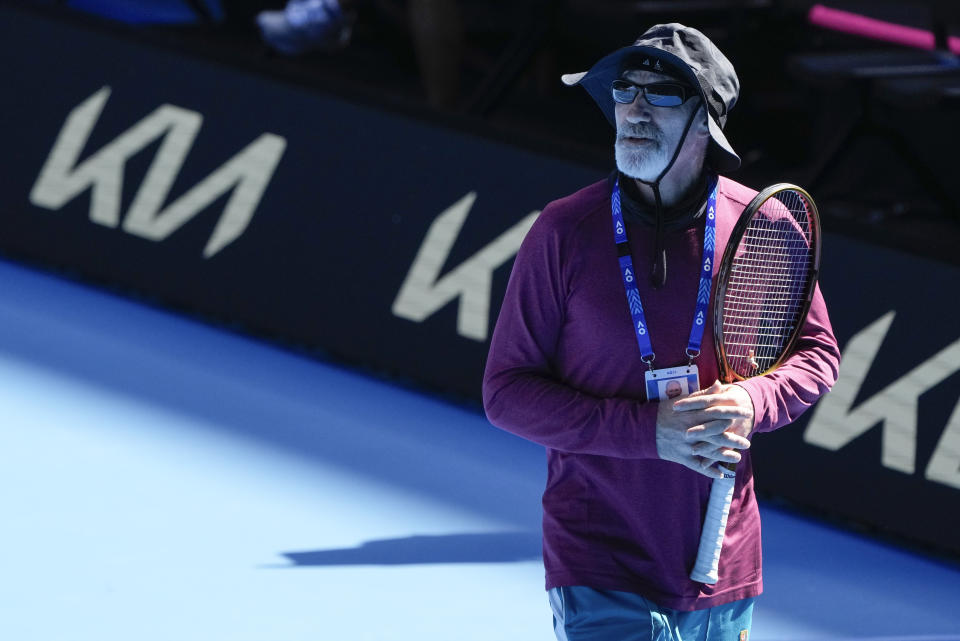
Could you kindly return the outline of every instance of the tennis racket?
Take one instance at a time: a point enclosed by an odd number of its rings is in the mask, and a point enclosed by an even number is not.
[[[714,301],[714,337],[722,381],[729,383],[769,373],[776,369],[788,355],[801,330],[810,305],[819,270],[821,236],[819,218],[814,201],[806,191],[794,185],[783,183],[768,187],[757,194],[741,215],[730,237],[719,268]],[[720,556],[735,483],[735,466],[727,465],[725,477],[713,481],[696,561],[690,576],[695,581],[708,584],[717,583]]]

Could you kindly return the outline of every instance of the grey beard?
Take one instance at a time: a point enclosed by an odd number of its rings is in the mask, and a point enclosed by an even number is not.
[[[615,146],[615,158],[617,167],[624,175],[649,182],[655,180],[663,170],[669,160],[662,142],[657,140],[655,146],[642,149],[632,149],[621,143],[619,136]]]
[[[617,130],[615,145],[615,158],[617,166],[620,172],[630,177],[648,181],[654,181],[663,170],[669,160],[667,155],[662,132],[657,128],[648,124],[639,123],[635,124],[626,124]],[[629,137],[639,137],[648,138],[654,141],[654,145],[639,149],[633,148],[622,142]]]

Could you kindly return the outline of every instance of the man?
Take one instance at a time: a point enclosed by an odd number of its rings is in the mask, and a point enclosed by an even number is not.
[[[549,476],[543,498],[544,564],[556,635],[561,641],[659,639],[747,639],[754,599],[762,590],[759,514],[754,494],[749,448],[751,436],[789,424],[835,383],[840,354],[818,289],[796,350],[775,373],[732,385],[717,383],[718,365],[712,349],[699,352],[694,336],[712,346],[712,323],[694,323],[700,271],[715,269],[736,219],[756,192],[717,174],[737,169],[740,160],[721,130],[740,90],[733,66],[703,34],[678,23],[653,26],[634,43],[606,56],[585,73],[563,76],[565,84],[584,86],[616,129],[615,157],[618,170],[611,177],[547,205],[526,237],[517,257],[492,342],[484,380],[484,405],[491,423],[547,447]],[[736,483],[716,585],[701,584],[690,580],[711,485],[724,463],[736,464]],[[663,382],[680,377],[694,394],[670,399]],[[635,325],[628,302],[634,286],[646,315]],[[714,257],[703,250],[707,218],[717,231]],[[636,268],[622,273],[618,260],[629,254]],[[715,219],[704,215],[709,205],[716,211]]]
[[[666,383],[665,387],[665,391],[666,395],[669,399],[673,399],[678,397],[682,395],[683,391],[681,384],[676,380],[671,380]]]

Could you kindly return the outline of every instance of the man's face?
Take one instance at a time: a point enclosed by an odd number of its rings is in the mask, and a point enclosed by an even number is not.
[[[675,151],[691,113],[700,108],[701,102],[697,97],[690,98],[681,105],[673,107],[662,107],[650,105],[643,95],[639,94],[631,104],[615,103],[615,115],[617,131],[615,154],[618,169],[628,176],[648,181],[654,181],[664,169]],[[669,76],[646,70],[631,70],[622,74],[623,78],[637,85],[644,85],[657,82],[668,82],[683,84]],[[677,161],[677,165],[687,165],[692,161],[702,163],[702,159],[686,158],[692,153],[704,153],[686,144]],[[688,135],[688,139],[701,134],[696,118]],[[702,112],[697,118],[706,120]]]
[[[666,386],[665,391],[668,398],[671,399],[675,398],[679,396],[683,393],[681,385],[676,381],[669,381]]]

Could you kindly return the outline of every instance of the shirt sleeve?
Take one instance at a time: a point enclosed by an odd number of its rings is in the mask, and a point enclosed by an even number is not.
[[[817,285],[803,330],[796,343],[793,352],[778,369],[769,374],[737,383],[747,391],[753,403],[755,415],[754,431],[770,432],[794,421],[832,387],[837,380],[840,360],[840,351],[829,320],[824,300]]]
[[[564,279],[565,260],[562,238],[548,206],[529,231],[517,255],[492,339],[483,382],[483,402],[488,419],[496,426],[548,448],[565,452],[626,458],[658,458],[656,447],[656,404],[625,398],[603,398],[586,393],[566,384],[556,372],[555,354],[564,324],[567,286]]]

